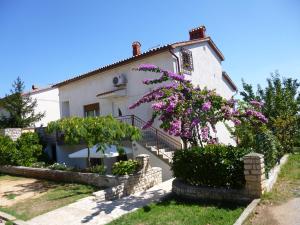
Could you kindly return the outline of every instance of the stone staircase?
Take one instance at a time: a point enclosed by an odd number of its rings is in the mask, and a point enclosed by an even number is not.
[[[130,116],[117,117],[120,121],[128,123],[139,128],[140,128],[142,133],[142,139],[137,142],[169,165],[172,163],[172,159],[175,151],[179,149],[181,149],[181,143],[164,132],[153,127],[150,127],[146,129],[141,129],[143,127],[146,123],[146,122],[139,118],[133,115],[128,115]]]

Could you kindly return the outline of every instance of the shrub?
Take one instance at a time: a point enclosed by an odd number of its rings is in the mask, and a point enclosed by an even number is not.
[[[125,175],[132,174],[138,171],[138,170],[140,166],[138,162],[139,161],[129,159],[128,161],[123,161],[117,162],[113,165],[112,172],[115,175]]]
[[[184,150],[176,151],[173,160],[172,168],[174,176],[192,185],[214,187],[221,187],[240,188],[244,187],[245,182],[243,156],[250,152],[248,149],[222,145],[208,145],[202,148],[198,147]]]
[[[73,169],[72,167],[68,167],[65,163],[55,163],[47,167],[50,169],[55,170],[69,171],[72,171]]]
[[[103,165],[96,165],[94,166],[89,168],[88,171],[92,173],[96,173],[101,175],[105,174],[106,170],[106,167]]]
[[[14,143],[10,137],[0,135],[0,165],[15,165],[15,159],[16,153],[17,151],[15,141]]]
[[[27,133],[23,133],[20,137],[16,142],[17,149],[16,160],[16,164],[19,165],[25,166],[29,166],[33,163],[37,162],[39,156],[42,155],[43,150],[42,146],[39,142],[39,137],[37,133],[33,133],[29,132]]]
[[[47,166],[48,165],[44,162],[34,162],[36,163],[32,163],[30,166],[30,167],[37,168],[46,168]]]
[[[264,155],[265,167],[266,173],[267,173],[273,168],[283,155],[284,151],[280,143],[276,137],[277,136],[273,135],[271,131],[268,130],[263,132],[256,135],[256,142],[254,151],[258,153],[260,153]]]

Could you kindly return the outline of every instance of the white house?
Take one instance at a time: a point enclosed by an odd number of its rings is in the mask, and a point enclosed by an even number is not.
[[[89,116],[108,115],[110,114],[134,125],[140,127],[152,116],[152,110],[150,104],[141,106],[133,110],[129,110],[128,106],[130,105],[154,88],[154,86],[146,86],[141,82],[147,78],[153,78],[160,75],[158,74],[132,70],[142,64],[153,64],[170,71],[177,73],[184,73],[189,77],[194,85],[203,88],[214,89],[222,96],[228,99],[233,96],[238,89],[225,71],[222,70],[222,61],[224,61],[224,56],[210,37],[206,35],[206,29],[203,25],[189,31],[189,40],[180,42],[173,43],[142,52],[140,43],[136,41],[132,45],[132,56],[122,60],[58,83],[49,88],[43,89],[37,89],[33,87],[32,91],[28,93],[32,98],[37,100],[38,105],[36,111],[39,112],[45,112],[45,117],[39,122],[35,124],[36,127],[41,126],[45,126],[51,121],[66,117],[75,116],[84,117]],[[172,176],[169,166],[174,150],[180,148],[181,144],[179,138],[172,137],[159,129],[159,121],[156,121],[152,128],[143,131],[143,141],[130,146],[133,150],[133,154],[146,153],[151,154],[151,165],[162,167],[164,179]],[[58,162],[64,162],[73,166],[86,167],[86,160],[69,158],[71,154],[85,147],[83,146],[75,146],[57,145],[51,150]],[[229,133],[223,124],[218,124],[217,127],[219,141],[226,144],[234,144]],[[116,159],[106,159],[110,165]]]
[[[40,88],[38,88],[34,85],[32,85],[32,89],[28,92],[27,92],[22,95],[29,95],[32,99],[37,101],[37,105],[35,109],[36,114],[37,113],[44,113],[45,115],[42,119],[34,124],[31,125],[34,127],[41,127],[47,126],[48,123],[52,121],[60,119],[60,111],[59,96],[59,92],[58,88],[54,87]],[[0,116],[2,115],[8,117],[9,115],[6,110],[2,107],[0,105]]]
[[[60,111],[61,117],[78,116],[82,117],[89,116],[107,115],[111,114],[117,117],[128,115],[134,115],[139,122],[135,124],[140,125],[143,121],[147,121],[152,115],[152,110],[150,105],[143,105],[132,111],[127,108],[155,86],[146,86],[141,82],[147,78],[153,78],[160,75],[152,73],[142,72],[132,70],[142,64],[153,64],[170,71],[188,74],[193,84],[198,85],[202,88],[216,89],[216,92],[226,98],[230,98],[238,90],[230,78],[227,73],[222,70],[222,63],[224,56],[209,36],[206,36],[206,29],[203,25],[189,31],[189,40],[170,44],[142,52],[140,43],[135,41],[132,45],[133,55],[128,58],[102,67],[56,84],[52,87],[58,88],[59,92]],[[171,137],[159,129],[157,121],[154,126],[158,131],[160,138],[155,137],[153,129],[149,142],[161,142],[162,148],[155,146],[150,150],[160,155],[160,159],[168,162],[168,158],[173,152],[169,150],[176,145],[179,140]],[[218,137],[221,143],[234,143],[224,125],[217,125]],[[58,156],[63,161],[67,161],[66,156],[74,151],[60,148]],[[138,150],[142,147],[137,142]],[[162,149],[159,153],[158,149]],[[157,164],[152,162],[153,165]]]

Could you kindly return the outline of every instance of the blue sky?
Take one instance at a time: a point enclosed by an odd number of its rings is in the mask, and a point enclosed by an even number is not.
[[[87,1],[81,0],[0,0],[0,97],[8,93],[12,82],[18,75],[24,80],[28,89],[34,84],[45,86],[52,84],[126,57],[131,56],[131,43],[136,40],[141,41],[143,50],[147,50],[154,46],[188,39],[188,30],[203,24],[207,27],[207,32],[225,55],[223,66],[240,88],[242,78],[251,83],[264,83],[270,72],[277,70],[286,76],[300,78],[300,0],[288,0],[216,1],[212,0],[202,1],[157,0],[145,1],[131,0],[123,1],[113,0],[107,1],[91,0]]]

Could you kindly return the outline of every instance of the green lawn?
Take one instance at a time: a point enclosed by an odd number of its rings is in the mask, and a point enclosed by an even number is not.
[[[278,179],[271,192],[264,194],[262,199],[264,204],[265,203],[279,203],[287,200],[293,197],[300,197],[300,154],[294,154],[289,156],[288,162],[283,166],[279,175]]]
[[[5,212],[14,216],[18,219],[25,220],[25,221],[37,216],[69,204],[74,202],[79,199],[91,195],[94,191],[99,190],[92,186],[86,185],[66,183],[57,183],[46,181],[42,181],[49,189],[44,193],[38,197],[34,198],[29,198],[18,202],[11,206],[7,207],[0,207],[0,211]],[[6,177],[6,180],[10,180],[19,178],[11,176],[6,176],[1,175],[0,178],[5,179],[2,177]]]
[[[184,200],[177,199],[174,197],[170,197],[170,198],[159,203],[155,203],[147,206],[132,213],[124,216],[116,220],[108,225],[179,225],[232,225],[244,210],[245,206],[241,205],[225,203],[221,204],[209,204],[192,202]]]

